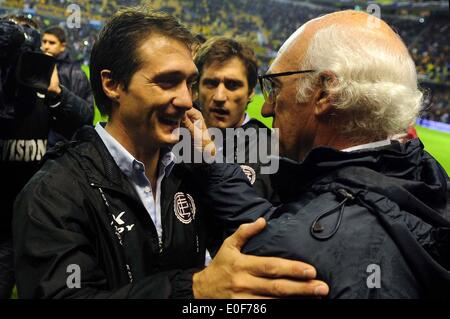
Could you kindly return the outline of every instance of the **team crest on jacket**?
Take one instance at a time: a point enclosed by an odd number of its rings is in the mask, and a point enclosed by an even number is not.
[[[195,218],[196,208],[194,200],[191,195],[181,192],[177,192],[174,196],[174,210],[175,214],[179,221],[185,224],[189,224]]]
[[[253,185],[256,179],[256,175],[255,171],[252,167],[245,165],[241,165],[241,168],[249,180],[251,184],[252,185]]]

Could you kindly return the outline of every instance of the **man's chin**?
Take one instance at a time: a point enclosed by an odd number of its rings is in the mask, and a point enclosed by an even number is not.
[[[210,124],[208,125],[207,123],[207,127],[210,128],[210,127],[214,128],[225,129],[230,127],[227,122],[223,121],[215,120],[213,120],[209,122]]]
[[[161,145],[167,147],[173,146],[174,145],[180,141],[180,137],[178,135],[176,136],[172,136],[164,138],[161,142]]]
[[[157,143],[159,147],[170,147],[174,145],[180,141],[180,136],[177,131],[175,131],[171,133],[162,133],[162,132],[156,136],[155,143]]]

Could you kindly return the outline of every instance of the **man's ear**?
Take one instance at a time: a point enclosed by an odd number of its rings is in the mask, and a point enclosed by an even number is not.
[[[334,97],[330,91],[330,88],[337,84],[338,80],[334,72],[328,71],[323,71],[319,76],[318,88],[319,88],[315,97],[315,102],[314,111],[315,115],[319,117],[324,116],[330,113],[334,109],[333,105],[333,101]]]
[[[99,73],[101,73],[102,88],[107,97],[111,99],[112,101],[116,101],[117,102],[120,97],[120,86],[118,82],[112,79],[111,72],[110,70],[103,70]]]

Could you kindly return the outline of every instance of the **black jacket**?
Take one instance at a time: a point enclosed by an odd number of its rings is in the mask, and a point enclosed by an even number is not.
[[[272,154],[270,148],[271,134],[271,129],[267,127],[262,123],[255,119],[250,119],[246,124],[241,127],[246,139],[238,138],[238,142],[234,143],[234,148],[233,152],[229,152],[225,147],[223,152],[227,162],[239,162],[242,169],[257,192],[260,196],[267,199],[273,203],[278,203],[278,199],[272,187],[269,174],[261,174],[261,168],[268,165],[267,161]],[[242,164],[237,157],[239,149],[245,149],[245,160]],[[265,143],[260,143],[263,134],[268,146],[264,150],[260,150],[259,147],[263,147]],[[254,157],[257,153],[258,157]],[[238,143],[243,141],[245,143]]]
[[[192,297],[192,274],[203,268],[205,255],[205,228],[203,224],[203,214],[198,195],[190,185],[193,180],[192,173],[187,166],[175,165],[170,175],[162,182],[161,210],[163,231],[162,248],[159,245],[155,226],[130,182],[120,170],[93,128],[86,127],[78,131],[73,141],[50,152],[42,168],[28,183],[15,202],[13,229],[18,291],[21,298],[61,298],[65,297],[98,298],[163,298]],[[79,265],[81,272],[81,288],[68,289],[66,282],[69,275],[68,268],[71,264]]]
[[[58,77],[61,84],[69,90],[78,96],[92,105],[93,103],[93,97],[89,81],[85,73],[83,72],[78,63],[71,61],[68,51],[65,51],[56,57],[58,73]]]
[[[27,94],[20,94],[15,101],[11,112],[0,115],[0,155],[0,168],[2,196],[0,196],[1,217],[0,228],[0,241],[11,237],[11,226],[13,203],[19,192],[38,169],[40,160],[48,147],[64,137],[69,139],[81,126],[92,124],[93,108],[85,101],[62,86],[60,105],[54,108],[48,107],[48,97],[43,97],[30,89],[26,90]]]
[[[280,170],[274,177],[274,184],[283,204],[275,209],[256,195],[238,169],[226,168],[210,170],[205,186],[210,190],[207,200],[215,205],[217,217],[235,229],[240,223],[254,220],[262,214],[269,220],[267,228],[261,233],[250,240],[244,248],[245,253],[269,256],[277,256],[304,261],[315,266],[319,277],[330,285],[329,298],[450,298],[450,221],[448,176],[438,163],[425,151],[419,140],[413,140],[404,145],[396,143],[381,149],[362,150],[348,153],[328,148],[313,149],[302,164],[285,161],[280,162]]]

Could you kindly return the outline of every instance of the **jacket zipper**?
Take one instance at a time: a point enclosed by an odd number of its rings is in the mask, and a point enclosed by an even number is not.
[[[163,242],[162,238],[163,234],[161,235],[161,239],[156,230],[156,225],[155,228],[154,234],[157,240],[157,244],[158,248],[157,249],[159,254],[161,254],[163,250]],[[109,203],[106,200],[102,187],[99,185],[94,183],[90,183],[91,186],[100,190],[101,189],[102,198],[106,205],[109,207]],[[124,193],[117,189],[112,188],[108,188],[111,189],[113,191],[118,192],[124,194]],[[126,194],[125,194],[125,195],[129,196]]]
[[[114,218],[112,217],[112,213],[108,210],[110,210],[110,206],[108,201],[102,189],[102,188],[97,186],[97,187],[106,206],[110,216],[111,220],[111,225],[114,225],[115,231],[115,233],[119,241],[119,243],[122,247],[122,251],[124,255],[124,259],[126,260],[126,271],[128,275],[130,283],[133,282],[133,276],[125,253],[123,250],[123,246],[122,237],[114,224]],[[95,187],[96,186],[92,183],[91,182],[91,186]]]

